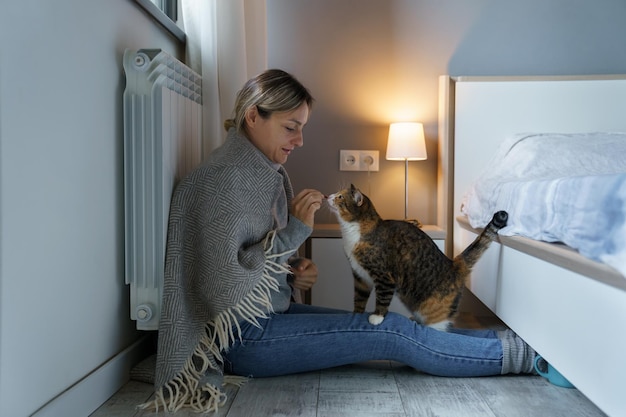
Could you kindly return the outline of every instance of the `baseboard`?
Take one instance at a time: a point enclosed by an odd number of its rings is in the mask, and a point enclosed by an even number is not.
[[[30,417],[88,416],[104,403],[128,381],[130,369],[145,357],[150,348],[150,339],[147,334],[95,370],[49,402],[34,413]]]

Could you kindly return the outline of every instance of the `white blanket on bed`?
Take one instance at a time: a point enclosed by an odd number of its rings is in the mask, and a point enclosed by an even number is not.
[[[468,216],[468,220],[473,227],[485,227],[496,210],[506,210],[509,214],[509,224],[499,232],[503,235],[519,235],[550,242],[562,242],[577,250],[583,255],[610,265],[626,276],[626,133],[596,133],[580,134],[521,134],[508,138],[499,148],[485,170],[466,194],[461,211]]]

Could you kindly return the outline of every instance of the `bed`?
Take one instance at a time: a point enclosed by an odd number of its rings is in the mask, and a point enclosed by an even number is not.
[[[440,177],[440,221],[445,227],[448,254],[455,255],[468,245],[497,208],[510,211],[509,225],[501,231],[499,244],[492,245],[475,267],[467,285],[468,289],[501,320],[520,335],[604,412],[611,416],[626,416],[626,399],[622,380],[626,372],[626,336],[623,331],[626,324],[626,109],[626,75],[590,77],[440,77]],[[540,196],[538,204],[528,196]]]

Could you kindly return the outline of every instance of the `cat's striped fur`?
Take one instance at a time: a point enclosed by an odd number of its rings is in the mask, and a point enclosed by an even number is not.
[[[472,244],[452,260],[440,250],[429,236],[413,223],[401,220],[383,220],[368,197],[352,186],[329,196],[327,201],[331,209],[336,213],[341,229],[344,249],[351,266],[355,282],[354,312],[363,313],[373,287],[376,295],[376,305],[374,313],[368,317],[371,324],[380,324],[384,319],[394,293],[412,313],[417,322],[445,331],[455,316],[466,279],[475,263],[496,237],[498,230],[506,225],[508,214],[504,211],[499,211]]]

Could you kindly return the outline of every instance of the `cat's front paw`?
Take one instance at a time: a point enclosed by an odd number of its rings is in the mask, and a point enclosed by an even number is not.
[[[369,323],[373,325],[378,325],[382,323],[384,319],[384,316],[375,314],[371,314],[368,319]]]

